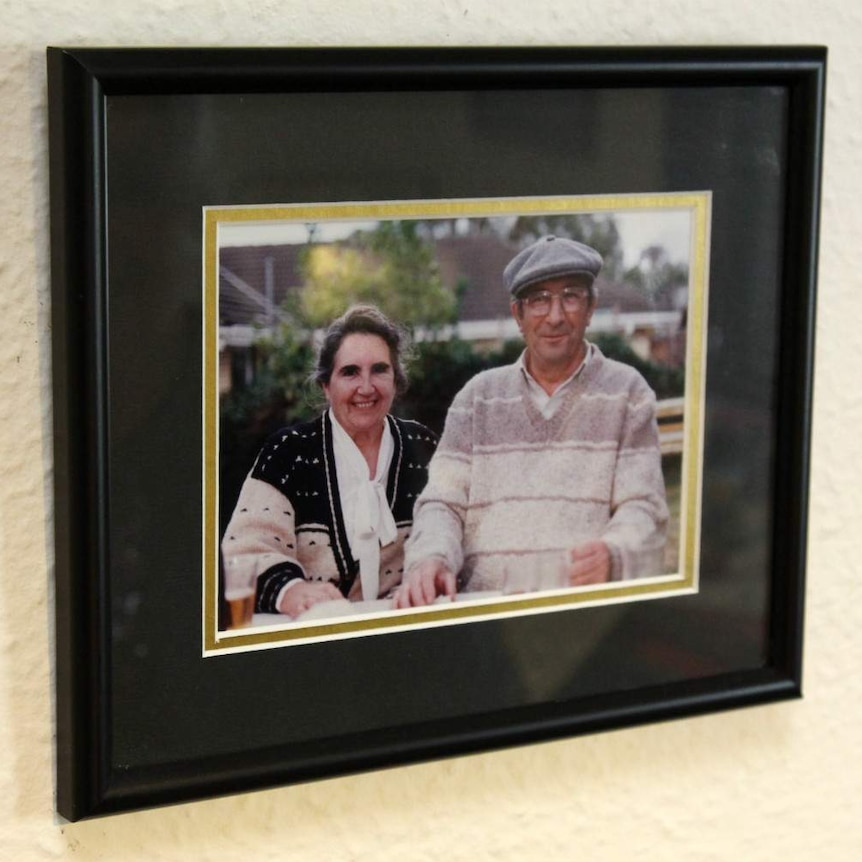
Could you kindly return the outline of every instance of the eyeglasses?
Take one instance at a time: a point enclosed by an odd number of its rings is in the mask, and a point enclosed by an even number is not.
[[[550,312],[554,298],[559,298],[563,311],[568,313],[581,311],[586,307],[590,298],[590,292],[588,288],[581,287],[577,288],[566,288],[559,295],[546,290],[536,291],[525,296],[522,301],[528,312],[534,316],[544,316]]]

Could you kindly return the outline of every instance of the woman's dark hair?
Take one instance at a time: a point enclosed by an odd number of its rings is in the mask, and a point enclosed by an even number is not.
[[[408,381],[404,367],[410,350],[410,336],[404,328],[390,320],[376,306],[366,305],[355,305],[350,308],[340,317],[331,323],[324,333],[312,377],[315,382],[321,386],[329,383],[333,369],[335,356],[346,336],[353,334],[369,334],[379,336],[389,347],[394,374],[396,392],[399,396],[407,389]]]

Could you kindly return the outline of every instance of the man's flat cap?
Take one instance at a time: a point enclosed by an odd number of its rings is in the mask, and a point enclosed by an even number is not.
[[[571,275],[587,276],[591,284],[602,267],[603,259],[599,253],[590,246],[571,239],[552,236],[544,236],[515,256],[506,267],[503,274],[504,284],[513,297],[517,297],[524,288],[548,279]]]

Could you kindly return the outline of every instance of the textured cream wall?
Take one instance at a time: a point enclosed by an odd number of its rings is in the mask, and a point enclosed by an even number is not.
[[[151,0],[146,4],[92,0],[0,0],[0,213],[0,826],[0,857],[15,860],[246,860],[633,859],[850,860],[862,853],[862,678],[858,666],[862,648],[862,466],[858,430],[862,422],[862,292],[857,261],[862,224],[862,97],[862,7],[854,0],[641,0],[437,0]],[[53,816],[50,383],[47,190],[44,52],[45,45],[608,44],[806,43],[828,44],[830,61],[817,358],[817,376],[804,700],[656,726],[68,825]]]

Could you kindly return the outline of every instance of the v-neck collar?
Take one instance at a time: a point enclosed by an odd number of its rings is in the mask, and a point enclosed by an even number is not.
[[[521,392],[521,399],[527,416],[532,426],[538,430],[543,431],[547,439],[556,437],[574,408],[577,394],[582,390],[599,356],[598,349],[588,343],[588,350],[592,351],[588,361],[584,361],[574,373],[561,384],[568,387],[568,393],[550,419],[544,416],[532,397],[525,360],[526,352],[522,353],[516,365],[518,369],[518,385]]]

